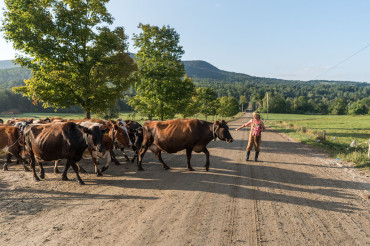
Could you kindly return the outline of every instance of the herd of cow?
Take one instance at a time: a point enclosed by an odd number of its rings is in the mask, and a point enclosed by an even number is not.
[[[207,146],[210,141],[218,138],[229,143],[233,141],[226,122],[222,121],[209,122],[195,119],[181,119],[165,121],[148,121],[142,126],[137,122],[129,120],[110,120],[92,119],[70,120],[59,118],[47,118],[43,120],[23,119],[10,119],[5,124],[0,118],[0,153],[8,155],[2,170],[7,171],[13,155],[17,159],[17,163],[21,163],[26,171],[29,171],[27,164],[31,167],[35,181],[46,178],[42,162],[55,161],[54,172],[59,173],[58,166],[59,161],[65,159],[66,163],[62,175],[62,180],[68,180],[67,171],[71,165],[80,184],[84,184],[78,172],[85,172],[78,164],[87,150],[93,159],[96,174],[100,176],[109,166],[111,161],[119,165],[115,155],[114,149],[120,149],[127,161],[133,162],[137,158],[138,170],[143,171],[142,164],[143,157],[148,148],[152,151],[165,169],[171,169],[164,163],[160,152],[173,153],[186,149],[187,167],[191,172],[193,169],[190,163],[192,151],[206,153],[206,168],[208,172],[210,164]],[[135,154],[131,161],[125,152],[126,148],[132,148]],[[106,163],[100,170],[98,166],[98,158],[106,158]],[[41,170],[38,176],[35,170],[36,162]]]

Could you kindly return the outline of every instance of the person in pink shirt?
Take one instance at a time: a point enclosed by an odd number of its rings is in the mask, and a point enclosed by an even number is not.
[[[264,129],[266,129],[263,122],[260,118],[260,114],[259,111],[255,111],[254,113],[253,111],[253,117],[250,121],[243,125],[235,129],[237,131],[244,127],[251,126],[251,129],[249,137],[248,145],[246,149],[247,150],[246,157],[246,161],[248,161],[249,160],[250,152],[253,148],[254,145],[255,151],[256,151],[255,156],[255,161],[258,161],[258,158],[260,150],[261,136],[261,132],[266,130]]]

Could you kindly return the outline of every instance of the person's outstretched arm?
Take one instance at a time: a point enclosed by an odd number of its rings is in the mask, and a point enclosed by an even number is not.
[[[249,121],[249,122],[235,129],[235,131],[237,131],[243,128],[251,125],[252,124],[252,120]]]

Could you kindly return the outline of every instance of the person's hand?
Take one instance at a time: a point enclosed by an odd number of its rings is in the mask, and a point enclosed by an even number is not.
[[[236,131],[240,130],[238,129],[238,128],[234,130]]]

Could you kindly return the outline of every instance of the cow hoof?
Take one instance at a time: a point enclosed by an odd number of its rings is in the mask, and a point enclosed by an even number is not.
[[[57,169],[55,169],[54,172],[56,174],[60,173],[61,172]]]
[[[62,178],[63,181],[68,181],[69,180],[68,177],[64,176]]]
[[[40,178],[43,179],[45,179],[45,175],[44,174],[40,174]]]
[[[97,175],[98,177],[103,176],[101,172],[98,172]]]
[[[34,177],[34,181],[38,181],[37,182],[41,180],[37,177]]]
[[[3,170],[4,171],[8,171],[8,168],[4,167]]]
[[[144,171],[144,169],[142,168],[138,168],[138,171]]]
[[[77,184],[81,185],[85,185],[84,181],[81,180],[77,182],[79,183]]]
[[[166,170],[170,170],[171,168],[167,166],[163,168]]]
[[[187,169],[190,171],[194,171],[194,169],[192,168]]]
[[[115,162],[114,161],[115,165],[121,165],[120,162],[116,161]]]
[[[24,167],[24,171],[27,172],[31,172],[29,171],[31,170],[26,167]]]

